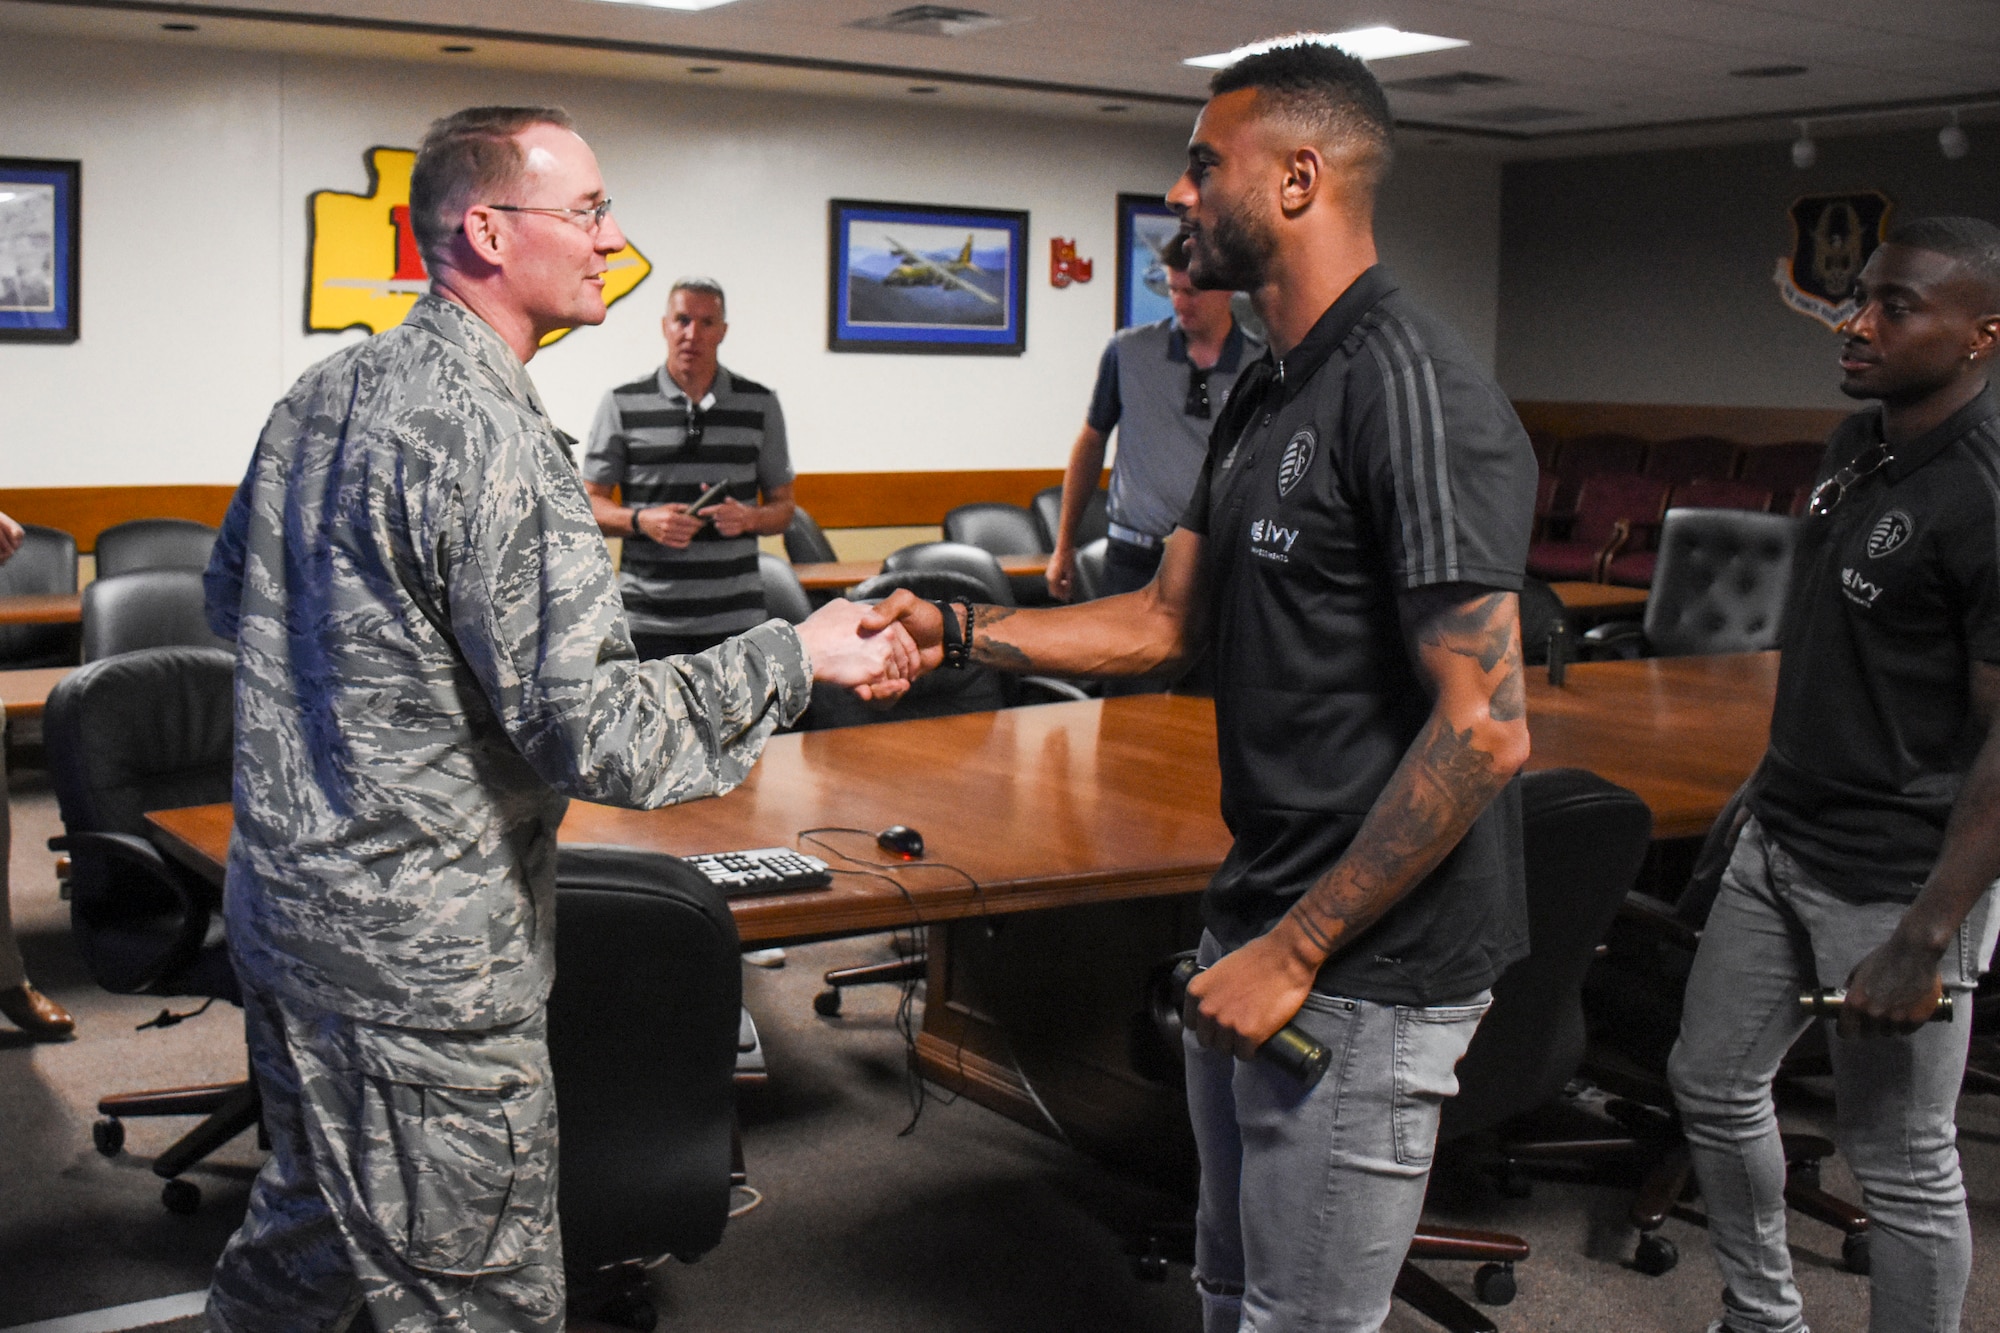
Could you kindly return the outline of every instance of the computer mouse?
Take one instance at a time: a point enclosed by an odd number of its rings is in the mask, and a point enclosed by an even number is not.
[[[924,856],[924,839],[920,832],[908,826],[896,824],[882,830],[877,836],[877,842],[883,849],[906,859],[918,859]]]

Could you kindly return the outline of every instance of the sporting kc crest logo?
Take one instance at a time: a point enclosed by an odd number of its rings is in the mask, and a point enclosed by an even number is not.
[[[400,324],[430,281],[410,223],[409,194],[415,151],[377,146],[366,151],[370,185],[363,195],[325,189],[314,193],[309,200],[310,233],[306,320],[307,332],[336,332],[358,327],[378,333]],[[607,307],[631,292],[652,269],[648,260],[630,245],[607,257],[611,268],[604,276],[603,296]],[[565,331],[548,335],[542,345],[557,341]]]
[[[1893,510],[1881,517],[1871,531],[1866,544],[1866,550],[1869,558],[1879,558],[1890,554],[1904,545],[1914,532],[1913,520],[1905,511]]]
[[[1795,200],[1790,209],[1793,238],[1792,254],[1779,260],[1773,278],[1786,305],[1819,321],[1836,329],[1855,312],[1851,288],[1861,269],[1885,236],[1893,203],[1885,194],[1872,190],[1846,194],[1807,196]]]
[[[1278,494],[1281,498],[1289,494],[1306,473],[1315,454],[1316,439],[1312,429],[1308,426],[1294,434],[1289,441],[1281,460],[1277,477]]]

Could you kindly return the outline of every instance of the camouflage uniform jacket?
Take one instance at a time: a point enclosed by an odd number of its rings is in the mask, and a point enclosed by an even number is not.
[[[492,328],[461,306],[427,295],[402,325],[310,368],[274,410],[231,506],[206,577],[210,624],[237,644],[234,822],[224,906],[233,955],[247,982],[364,1021],[443,1030],[478,1030],[519,1021],[541,1008],[552,980],[555,837],[569,797],[644,809],[724,792],[742,782],[772,730],[800,714],[810,698],[810,664],[794,630],[775,620],[700,656],[637,662],[608,555],[575,472],[522,364]]]

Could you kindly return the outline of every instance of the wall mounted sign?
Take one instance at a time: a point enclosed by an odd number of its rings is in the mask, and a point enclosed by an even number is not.
[[[1026,248],[1028,213],[1018,211],[837,200],[830,200],[829,347],[832,351],[1019,355],[1025,350]]]
[[[1074,240],[1057,237],[1051,237],[1050,284],[1059,289],[1075,283],[1087,283],[1091,280],[1094,269],[1094,261],[1078,257]]]
[[[0,342],[74,343],[80,334],[80,162],[67,160],[0,158]]]
[[[430,281],[411,226],[409,212],[410,178],[416,155],[414,150],[376,146],[365,153],[370,184],[364,194],[321,189],[309,198],[309,252],[305,324],[308,332],[339,332],[360,327],[378,333],[400,324]],[[604,300],[608,307],[629,294],[651,272],[651,264],[630,245],[608,257],[611,266],[604,279]],[[544,347],[563,337],[566,329],[543,339]]]
[[[1156,322],[1174,314],[1168,296],[1167,270],[1160,255],[1179,230],[1178,218],[1159,195],[1121,194],[1117,196],[1117,294],[1115,318],[1117,328]]]
[[[1792,254],[1779,260],[1773,277],[1783,300],[1792,309],[1816,319],[1831,328],[1838,328],[1855,312],[1852,285],[1866,261],[1886,235],[1893,202],[1882,192],[1870,190],[1841,194],[1804,196],[1794,201],[1789,210],[1793,236]]]

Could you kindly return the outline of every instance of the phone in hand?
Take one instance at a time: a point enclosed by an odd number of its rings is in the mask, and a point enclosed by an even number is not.
[[[687,511],[691,516],[700,517],[700,511],[725,497],[730,485],[726,480],[712,485],[690,504]]]

